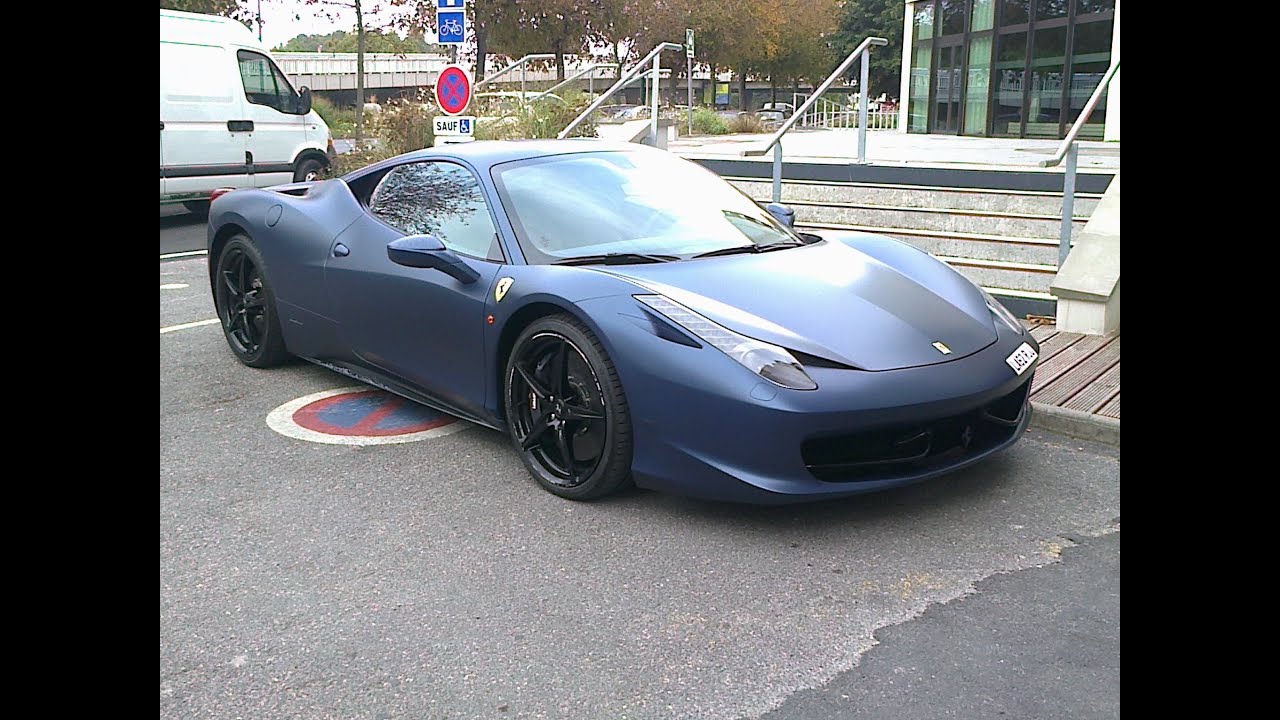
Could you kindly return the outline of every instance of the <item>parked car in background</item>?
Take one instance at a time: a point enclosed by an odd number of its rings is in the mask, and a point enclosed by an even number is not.
[[[795,111],[795,106],[789,103],[773,102],[766,102],[761,109],[763,111],[776,111],[781,112],[784,118],[789,118]]]
[[[760,119],[767,130],[776,130],[785,120],[787,116],[781,110],[761,110],[755,114]]]
[[[210,191],[220,187],[248,188],[315,179],[335,155],[330,131],[323,119],[312,109],[310,89],[295,90],[271,57],[267,49],[246,26],[229,18],[176,11],[160,10],[160,203],[182,202],[194,211],[207,207]]]

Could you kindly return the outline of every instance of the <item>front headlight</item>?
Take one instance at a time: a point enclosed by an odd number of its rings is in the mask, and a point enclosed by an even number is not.
[[[785,388],[800,390],[817,389],[817,384],[808,376],[803,367],[786,349],[739,334],[661,295],[634,295],[636,299],[726,354],[753,372],[770,381]]]
[[[1023,334],[1025,330],[1017,318],[989,293],[981,288],[979,288],[986,301],[987,306],[993,314],[1017,334]]]

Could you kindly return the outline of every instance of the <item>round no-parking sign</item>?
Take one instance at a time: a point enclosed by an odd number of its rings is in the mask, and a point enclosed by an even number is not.
[[[437,104],[443,112],[449,115],[459,115],[466,109],[471,98],[472,81],[469,73],[459,65],[447,65],[439,74],[435,87],[435,95]]]
[[[291,401],[276,408],[267,416],[267,423],[273,430],[292,438],[327,444],[370,445],[411,442],[445,435],[467,429],[471,424],[454,417],[384,391],[364,386],[356,386],[314,393]]]

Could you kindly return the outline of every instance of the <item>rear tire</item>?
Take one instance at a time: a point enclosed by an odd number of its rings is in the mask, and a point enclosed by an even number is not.
[[[296,167],[293,180],[295,182],[302,182],[318,180],[320,175],[327,165],[323,162],[313,157],[308,157],[299,162]]]
[[[266,368],[283,364],[289,357],[283,338],[274,295],[266,273],[266,267],[260,252],[246,234],[237,234],[227,241],[221,250],[213,277],[215,304],[230,349],[240,362],[251,367]]]
[[[629,483],[632,457],[632,432],[628,406],[618,375],[602,344],[586,326],[568,315],[552,315],[533,322],[518,337],[507,360],[504,383],[504,408],[511,438],[529,473],[544,489],[560,497],[575,500],[591,500],[611,494]]]

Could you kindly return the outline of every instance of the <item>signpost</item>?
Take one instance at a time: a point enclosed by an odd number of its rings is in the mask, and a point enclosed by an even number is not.
[[[686,28],[685,37],[686,70],[687,74],[688,102],[687,117],[688,115],[688,134],[692,136],[693,96],[692,78],[694,63],[694,33],[693,29]]]

